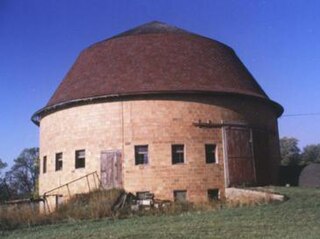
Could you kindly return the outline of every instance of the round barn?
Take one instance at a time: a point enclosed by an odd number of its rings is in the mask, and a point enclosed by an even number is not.
[[[225,196],[225,188],[233,186],[274,184],[276,181],[280,156],[277,118],[283,113],[283,108],[268,97],[231,48],[217,41],[159,22],[151,22],[92,45],[81,52],[79,56],[45,107],[36,112],[32,118],[33,122],[40,126],[40,166],[39,193],[54,196],[51,203],[59,203],[71,195],[86,192],[100,184],[105,188],[122,188],[131,193],[153,193],[157,199],[182,200],[201,202]]]

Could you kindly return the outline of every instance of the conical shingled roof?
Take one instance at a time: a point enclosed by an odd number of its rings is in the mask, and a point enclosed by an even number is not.
[[[251,96],[269,101],[268,97],[231,48],[217,41],[159,22],[151,22],[132,29],[103,41],[94,44],[82,52],[44,109],[81,100],[103,97],[114,96],[185,93],[228,94],[233,94]]]

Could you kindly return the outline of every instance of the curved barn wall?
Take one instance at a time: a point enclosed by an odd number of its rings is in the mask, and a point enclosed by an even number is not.
[[[187,199],[196,202],[207,200],[207,190],[214,188],[220,189],[221,196],[224,197],[225,180],[226,176],[224,168],[224,149],[222,128],[201,128],[194,126],[193,122],[209,120],[214,123],[229,122],[238,122],[251,125],[268,133],[267,142],[260,142],[257,151],[267,152],[267,158],[264,153],[255,157],[256,172],[258,184],[269,184],[275,182],[279,157],[278,147],[277,116],[270,104],[234,97],[175,96],[177,97],[157,97],[145,99],[135,99],[112,102],[106,102],[79,106],[57,111],[48,115],[41,119],[40,130],[40,158],[47,157],[47,171],[44,175],[41,170],[39,190],[41,194],[51,189],[89,173],[96,171],[100,174],[100,162],[101,152],[107,150],[120,150],[122,154],[122,180],[124,189],[131,192],[148,191],[153,192],[157,198],[173,200],[173,190],[187,190]],[[134,157],[134,145],[149,145],[149,163],[145,165],[135,165]],[[185,144],[185,164],[171,165],[171,144]],[[206,164],[204,145],[209,143],[216,144],[218,160],[217,164]],[[75,169],[75,150],[86,149],[86,166],[82,169]],[[63,152],[63,169],[55,172],[55,153]],[[86,183],[82,183],[70,188],[72,194],[88,191]],[[61,190],[60,194],[67,195],[66,190]],[[94,182],[90,179],[91,186]]]

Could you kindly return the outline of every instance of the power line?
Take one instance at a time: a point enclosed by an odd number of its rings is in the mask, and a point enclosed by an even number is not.
[[[287,114],[281,116],[283,117],[292,117],[307,116],[316,116],[320,115],[320,112],[316,113],[303,113],[291,114]]]

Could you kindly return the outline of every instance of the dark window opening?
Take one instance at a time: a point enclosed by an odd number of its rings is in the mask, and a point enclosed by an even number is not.
[[[63,166],[63,160],[62,162],[63,154],[61,153],[56,153],[55,162],[55,171],[57,171],[62,170]]]
[[[214,201],[219,200],[219,189],[209,189],[208,192],[208,197],[209,201]]]
[[[206,144],[205,146],[206,162],[206,163],[210,164],[208,163],[216,163],[216,145],[214,144]]]
[[[172,145],[172,164],[175,164],[184,163],[184,145]]]
[[[43,159],[43,173],[46,173],[47,171],[47,156],[44,156]]]
[[[144,164],[148,164],[148,145],[138,145],[140,146],[135,146],[135,165]]]
[[[174,193],[174,201],[179,202],[185,202],[187,201],[186,197],[187,191],[185,190],[175,190]]]
[[[75,167],[76,169],[81,168],[85,168],[85,150],[76,150],[75,155]]]
[[[141,192],[136,192],[136,195],[139,200],[149,199],[151,194],[150,193],[149,191],[145,191]]]

